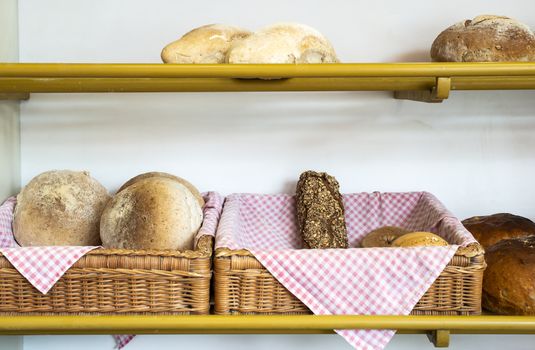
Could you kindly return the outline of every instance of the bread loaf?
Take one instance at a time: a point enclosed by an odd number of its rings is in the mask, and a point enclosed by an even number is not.
[[[529,219],[508,213],[500,213],[486,216],[477,216],[466,219],[462,221],[463,224],[467,229],[481,245],[485,249],[505,239],[530,236],[531,235],[535,235],[535,223]]]
[[[361,244],[362,248],[383,247],[391,247],[394,241],[401,236],[410,232],[402,228],[393,226],[384,226],[386,227],[381,227],[370,232],[362,239]]]
[[[503,240],[493,245],[486,250],[485,257],[487,267],[484,273],[483,283],[482,306],[488,310],[499,314],[522,315],[535,315],[535,236],[515,238]]]
[[[199,203],[188,188],[179,182],[172,179],[161,177],[150,177],[138,181],[119,191],[108,204],[103,212],[100,224],[100,233],[103,246],[109,248],[172,250],[180,250],[193,249],[194,237],[202,223],[203,215]]]
[[[233,43],[228,53],[227,62],[236,64],[253,63],[331,63],[338,62],[335,51],[330,43],[321,33],[310,27],[301,24],[291,23],[282,23],[269,26],[255,33],[241,41]]]
[[[507,17],[490,15],[483,15],[456,24],[448,28],[438,35],[432,44],[431,53],[432,60],[443,62],[488,62],[511,61],[535,61],[535,34],[525,25],[513,19]]]
[[[392,243],[392,247],[407,247],[430,246],[447,246],[449,243],[439,236],[434,234],[430,232],[425,232],[413,232],[403,235],[399,237]]]
[[[100,216],[110,197],[106,189],[90,176],[88,172],[62,170],[45,172],[35,177],[25,186],[17,197],[17,202],[14,213],[13,229],[15,238],[21,246],[83,246],[100,244],[99,229]]]
[[[186,180],[177,176],[168,173],[160,172],[147,172],[149,173],[144,173],[136,176],[132,178],[122,185],[117,192],[121,191],[125,188],[141,180],[148,178],[157,177],[161,177],[171,179],[176,181],[182,184],[187,188],[188,188],[199,203],[202,208],[204,205],[204,200],[201,194],[196,187]]]
[[[342,197],[339,191],[339,185],[335,178],[325,173],[320,173],[312,171],[307,171],[302,173],[297,184],[296,198],[297,216],[298,226],[304,241],[305,247],[314,249],[329,248],[348,248],[348,239],[346,230]]]
[[[248,31],[237,27],[218,24],[210,24],[194,29],[183,36],[179,39],[165,46],[161,53],[161,57],[164,63],[201,64],[209,64],[224,63],[228,51],[232,43],[243,39],[252,34]]]

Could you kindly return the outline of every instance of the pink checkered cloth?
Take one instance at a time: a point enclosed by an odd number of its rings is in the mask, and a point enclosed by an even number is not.
[[[86,253],[100,247],[88,246],[78,246],[20,247],[15,241],[12,230],[13,212],[16,202],[16,197],[10,197],[0,207],[0,251],[21,274],[36,288],[45,295],[68,269]],[[203,235],[215,235],[224,199],[217,192],[207,192],[202,194],[206,203],[203,209],[204,218],[203,223],[195,239],[196,242]],[[128,344],[134,337],[134,335],[115,335],[117,347],[121,348]]]
[[[11,197],[4,202],[0,207],[0,251],[10,262],[32,285],[42,293],[46,294],[68,269],[85,254],[94,249],[98,248],[98,246],[59,246],[37,247],[20,247],[15,241],[12,230],[13,210],[16,203],[16,197]]]
[[[358,243],[368,232],[383,226],[399,226],[414,231],[430,231],[439,234],[453,245],[445,247],[346,249],[302,249],[302,241],[297,228],[294,196],[284,195],[233,194],[227,197],[216,236],[216,248],[248,249],[275,278],[317,315],[344,314],[389,315],[408,315],[455,254],[457,248],[476,241],[462,225],[432,194],[425,192],[397,193],[373,193],[344,194],[345,216],[350,247],[358,247]],[[357,349],[383,349],[395,334],[395,330],[335,330]]]

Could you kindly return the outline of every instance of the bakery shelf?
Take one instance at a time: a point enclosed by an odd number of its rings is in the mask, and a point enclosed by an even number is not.
[[[396,329],[404,333],[422,333],[439,330],[446,330],[452,333],[487,334],[535,334],[535,316],[496,316],[492,315],[474,316],[379,316],[345,315],[318,316],[310,315],[248,315],[220,316],[216,315],[180,316],[110,315],[91,315],[59,316],[46,315],[42,316],[0,316],[0,335],[67,334],[120,334],[124,333],[147,334],[243,334],[252,333],[256,334],[267,333],[275,334],[296,333],[331,333],[333,329]]]
[[[101,315],[95,316],[0,316],[0,335],[107,334],[324,334],[333,333],[333,329],[397,329],[400,334],[426,334],[436,347],[448,347],[450,334],[535,334],[535,316],[378,316],[344,315],[319,316],[309,315],[249,315],[221,316],[213,315],[183,316],[105,316]]]
[[[0,63],[0,99],[25,99],[32,93],[140,92],[213,92],[236,91],[398,91],[398,97],[430,101],[441,100],[448,97],[450,90],[498,90],[535,89],[535,62],[525,63],[371,63],[304,65],[182,65],[160,64],[62,64]],[[437,346],[447,346],[450,334],[535,334],[535,316],[363,316],[359,315],[327,316],[298,315],[270,316],[247,315],[225,316],[210,315],[196,316],[114,316],[90,315],[62,316],[10,316],[0,316],[0,335],[67,334],[255,334],[332,333],[332,329],[397,329],[401,333],[422,334],[431,333]]]
[[[0,94],[6,98],[15,94],[20,98],[28,97],[29,93],[136,92],[213,92],[236,91],[387,91],[410,92],[397,94],[398,98],[425,99],[418,92],[428,94],[430,99],[441,100],[448,97],[450,90],[492,90],[535,89],[535,62],[501,63],[351,63],[329,64],[198,64],[96,64],[30,63],[0,63]]]

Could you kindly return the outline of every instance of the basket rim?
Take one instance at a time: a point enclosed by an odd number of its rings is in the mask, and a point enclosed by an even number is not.
[[[194,250],[185,250],[181,251],[177,250],[142,250],[120,249],[115,249],[99,248],[89,251],[84,255],[102,255],[109,256],[113,255],[132,256],[158,256],[182,258],[194,259],[195,258],[211,258],[213,251],[213,246],[214,236],[210,235],[202,235],[197,241]],[[0,257],[4,257],[4,256],[0,251]]]
[[[455,256],[462,256],[468,258],[473,258],[477,256],[484,256],[484,250],[481,245],[477,242],[473,242],[465,246],[461,246],[456,250]],[[241,249],[235,250],[225,247],[219,247],[215,249],[214,257],[218,258],[234,256],[244,256],[255,257],[249,250],[245,249]],[[369,249],[375,249],[373,248],[366,248]]]

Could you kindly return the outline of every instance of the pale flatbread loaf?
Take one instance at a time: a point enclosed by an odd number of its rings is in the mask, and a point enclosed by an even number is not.
[[[228,53],[227,62],[236,64],[247,63],[328,63],[333,63],[338,62],[335,51],[330,43],[321,33],[314,29],[305,25],[293,23],[282,23],[269,26],[238,42],[234,43]]]
[[[194,29],[183,36],[179,39],[167,45],[161,52],[161,57],[164,63],[201,64],[211,64],[224,63],[227,52],[233,42],[238,41],[250,35],[252,33],[242,28],[218,24],[210,24]]]
[[[456,24],[446,29],[434,40],[431,50],[431,57],[434,61],[447,62],[487,62],[510,61],[535,61],[535,36],[528,26],[513,19],[503,16],[483,15]]]
[[[136,182],[118,192],[106,207],[102,215],[100,226],[100,233],[103,245],[107,248],[170,250],[180,250],[193,249],[193,240],[202,223],[203,217],[201,206],[188,188],[175,180],[161,177],[150,177]]]
[[[35,177],[25,186],[17,197],[17,204],[15,208],[13,227],[15,238],[21,246],[77,246],[100,245],[99,227],[100,217],[103,210],[110,197],[106,189],[86,172],[62,170],[63,171],[48,171]]]
[[[200,206],[203,207],[204,205],[204,200],[201,194],[196,187],[186,180],[177,176],[168,173],[162,172],[148,172],[136,176],[132,178],[122,185],[117,192],[120,192],[127,187],[139,181],[147,178],[156,177],[162,177],[170,179],[177,181],[187,187],[198,201]]]

